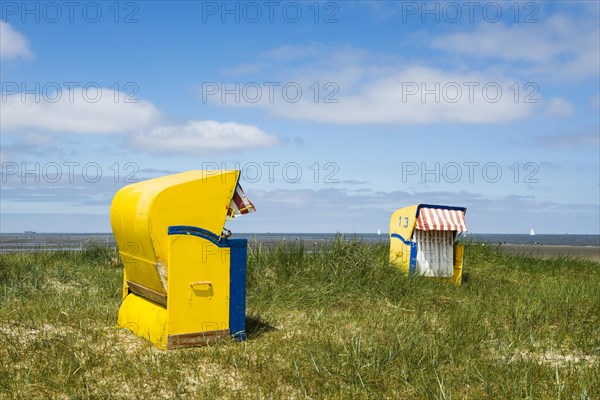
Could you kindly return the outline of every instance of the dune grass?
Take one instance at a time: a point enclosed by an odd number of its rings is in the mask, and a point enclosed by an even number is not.
[[[92,248],[77,252],[43,252],[0,255],[0,398],[203,398],[283,398],[516,399],[600,399],[600,263],[566,258],[547,260],[506,254],[490,246],[468,244],[466,252],[467,281],[459,287],[438,279],[404,276],[387,262],[388,246],[338,238],[324,250],[308,251],[300,244],[290,244],[267,250],[252,246],[248,259],[248,341],[241,343],[227,340],[210,347],[162,351],[115,325],[121,290],[122,267],[112,249]]]

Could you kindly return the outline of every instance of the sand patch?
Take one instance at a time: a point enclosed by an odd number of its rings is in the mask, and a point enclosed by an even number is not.
[[[46,286],[47,286],[59,293],[64,293],[73,291],[80,290],[81,286],[82,286],[80,282],[73,281],[67,282],[62,282],[53,278],[51,278],[46,281]]]
[[[557,365],[560,367],[577,364],[582,364],[595,365],[598,360],[597,356],[590,355],[575,351],[571,351],[551,349],[543,352],[538,352],[526,350],[517,351],[514,355],[506,356],[502,358],[510,363],[519,360],[531,360],[543,364],[548,364]]]
[[[73,329],[67,326],[55,326],[51,324],[45,324],[35,327],[26,327],[18,325],[0,324],[0,334],[6,335],[10,341],[15,341],[21,345],[25,345],[32,341],[45,336],[61,336],[74,333]]]
[[[579,350],[565,347],[545,349],[538,345],[534,345],[532,349],[522,349],[518,348],[510,349],[506,349],[503,351],[493,350],[494,358],[502,360],[508,363],[520,361],[532,361],[543,364],[555,365],[559,367],[570,366],[588,366],[595,365],[598,361],[598,355],[587,354]],[[505,354],[498,354],[501,352]]]

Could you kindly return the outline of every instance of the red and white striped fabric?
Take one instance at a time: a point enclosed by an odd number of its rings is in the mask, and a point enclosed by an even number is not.
[[[238,184],[235,190],[234,195],[230,203],[228,215],[232,218],[245,214],[256,211],[256,210],[253,204],[250,200],[245,194],[240,184]]]
[[[448,231],[458,231],[462,232],[467,231],[466,223],[464,217],[464,211],[460,210],[453,210],[434,208],[421,208],[417,220],[416,229],[427,231],[433,230]]]

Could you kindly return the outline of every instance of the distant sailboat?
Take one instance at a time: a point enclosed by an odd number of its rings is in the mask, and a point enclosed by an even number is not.
[[[535,233],[533,228],[531,228],[529,235],[531,236],[535,236]]]
[[[377,235],[381,235],[381,233],[380,229],[378,229],[377,234]]]

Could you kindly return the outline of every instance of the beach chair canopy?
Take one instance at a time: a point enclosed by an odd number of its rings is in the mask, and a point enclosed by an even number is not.
[[[443,207],[422,205],[418,210],[416,229],[424,231],[456,231],[463,232],[467,231],[467,228],[465,220],[465,209],[456,207]]]

